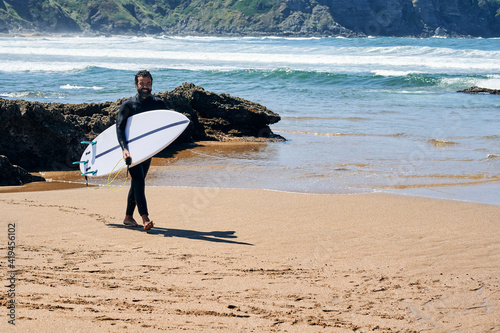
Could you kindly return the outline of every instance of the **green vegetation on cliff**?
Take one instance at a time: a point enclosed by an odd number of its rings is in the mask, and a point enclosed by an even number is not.
[[[46,33],[132,34],[219,35],[267,35],[328,36],[332,35],[355,36],[377,35],[390,36],[430,36],[434,35],[500,37],[500,0],[360,0],[355,2],[348,0],[146,0],[0,0],[0,32],[9,33],[35,32]]]

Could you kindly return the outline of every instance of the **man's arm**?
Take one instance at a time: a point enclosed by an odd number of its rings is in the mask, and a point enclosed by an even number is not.
[[[125,132],[127,121],[130,115],[130,110],[126,102],[120,106],[120,108],[117,117],[116,126],[117,138],[122,150],[127,150],[127,154],[128,152],[128,147]]]

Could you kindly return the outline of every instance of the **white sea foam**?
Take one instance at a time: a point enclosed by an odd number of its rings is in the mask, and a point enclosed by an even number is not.
[[[388,77],[393,76],[406,76],[410,74],[415,74],[420,72],[407,71],[387,70],[373,70],[372,73],[377,76],[384,76]]]
[[[100,90],[104,89],[103,87],[93,86],[92,87],[80,86],[68,84],[65,84],[60,86],[60,89],[70,89],[68,90],[77,89],[83,89],[96,90]]]
[[[62,99],[66,97],[65,95],[57,93],[50,93],[39,91],[19,91],[15,92],[0,92],[0,97],[4,98],[23,99],[32,99],[30,98],[42,99],[46,98],[51,99]]]
[[[496,89],[500,89],[500,75],[489,75],[488,78],[484,79],[480,79],[475,82],[475,85],[483,88]]]
[[[0,72],[60,72],[64,72],[77,70],[81,70],[85,69],[88,65],[79,63],[71,62],[41,62],[31,61],[33,62],[25,61],[5,61],[0,63]]]
[[[150,37],[137,37],[132,39],[114,38],[80,38],[32,40],[19,39],[11,43],[0,40],[0,71],[8,72],[21,71],[61,71],[79,69],[90,66],[118,69],[136,68],[135,64],[150,63],[154,68],[197,69],[213,68],[218,69],[272,69],[278,67],[289,67],[294,70],[304,70],[328,72],[348,71],[353,72],[362,72],[376,68],[381,75],[399,76],[412,72],[435,73],[465,73],[487,74],[499,72],[500,64],[500,50],[456,49],[447,47],[423,46],[419,45],[387,46],[368,45],[364,46],[315,44],[315,39],[304,39],[304,43],[291,39],[275,38],[279,42],[274,44],[269,42],[270,38],[251,39],[246,44],[242,38],[199,37],[174,37],[161,39]],[[337,38],[332,41],[339,43]]]
[[[31,92],[0,92],[0,97],[5,98],[25,98],[30,96],[31,94],[32,96]]]
[[[470,59],[466,61],[458,62],[452,58],[437,58],[429,59],[418,57],[367,56],[327,55],[272,54],[254,53],[235,53],[237,54],[215,52],[209,53],[195,53],[175,51],[158,51],[143,55],[133,52],[128,52],[131,62],[119,57],[110,59],[107,51],[100,51],[90,57],[85,56],[80,50],[65,50],[64,54],[65,58],[74,57],[74,62],[62,62],[46,60],[41,62],[19,61],[11,62],[7,61],[0,65],[0,71],[10,72],[19,71],[63,71],[81,69],[91,66],[115,69],[128,69],[136,63],[144,64],[145,59],[151,63],[154,68],[161,68],[192,69],[193,64],[199,68],[206,68],[259,69],[271,69],[286,66],[296,70],[307,70],[328,72],[349,67],[349,71],[364,71],[375,66],[382,67],[381,71],[396,73],[400,75],[405,72],[456,73],[475,71],[477,73],[487,73],[500,67],[500,58],[494,61],[476,60]],[[54,57],[56,52],[49,52],[43,55]]]

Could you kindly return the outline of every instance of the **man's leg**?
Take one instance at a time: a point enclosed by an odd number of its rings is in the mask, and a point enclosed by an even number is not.
[[[148,159],[140,164],[129,169],[130,174],[132,178],[127,207],[127,215],[130,216],[133,214],[133,209],[137,206],[139,213],[142,217],[145,228],[150,229],[152,226],[152,222],[149,227],[149,217],[146,198],[145,193],[145,179],[149,169],[151,163],[151,159]]]

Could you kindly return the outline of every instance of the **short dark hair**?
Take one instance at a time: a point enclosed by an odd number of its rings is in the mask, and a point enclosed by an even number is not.
[[[138,82],[138,78],[141,77],[147,77],[151,79],[151,84],[153,81],[153,80],[152,76],[150,72],[146,70],[142,70],[138,72],[137,72],[135,76],[135,83],[137,86]]]

